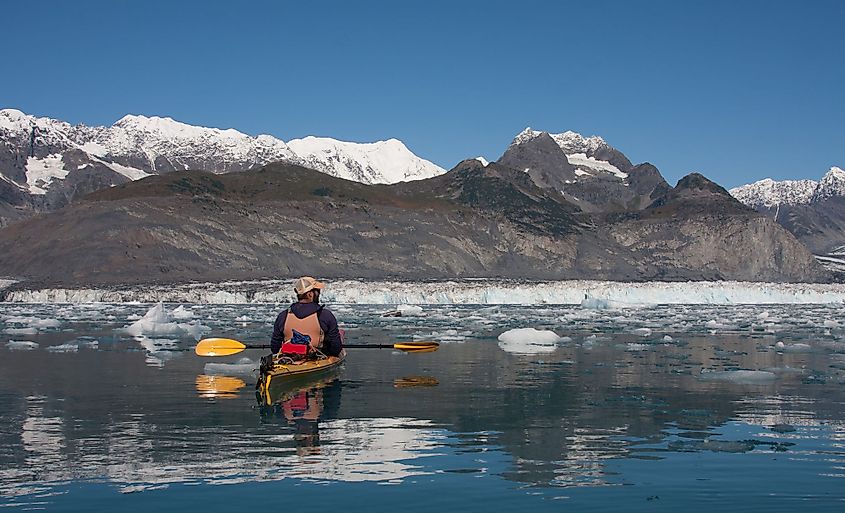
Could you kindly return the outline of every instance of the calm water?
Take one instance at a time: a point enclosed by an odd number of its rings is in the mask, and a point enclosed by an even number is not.
[[[62,511],[128,511],[306,507],[310,510],[383,511],[464,510],[600,511],[677,510],[784,511],[845,509],[845,325],[840,306],[660,307],[596,312],[575,307],[423,307],[423,317],[381,318],[384,306],[334,306],[350,342],[385,342],[418,339],[443,341],[439,352],[413,355],[384,350],[351,350],[345,366],[334,374],[279,391],[272,406],[259,406],[254,394],[256,350],[221,359],[201,359],[188,350],[198,334],[232,337],[249,342],[266,342],[277,307],[184,305],[173,322],[134,336],[122,330],[147,312],[151,305],[0,305],[0,507]],[[498,344],[498,334],[518,326],[552,330],[565,337],[551,353],[532,346]]]

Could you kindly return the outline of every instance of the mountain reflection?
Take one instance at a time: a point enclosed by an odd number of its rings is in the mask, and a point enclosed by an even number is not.
[[[436,354],[416,355],[372,351],[352,353],[346,367],[333,377],[281,390],[270,406],[260,407],[253,398],[255,375],[224,376],[204,374],[205,362],[192,357],[175,358],[160,368],[146,365],[143,351],[81,351],[72,354],[6,350],[0,381],[0,489],[2,496],[33,494],[73,481],[107,481],[125,493],[184,483],[214,484],[280,480],[401,482],[416,476],[450,473],[471,473],[538,487],[608,486],[626,483],[615,462],[636,460],[647,462],[686,452],[732,453],[795,452],[795,445],[811,439],[822,440],[799,456],[819,458],[818,475],[841,477],[845,429],[840,356],[829,352],[781,353],[766,338],[696,335],[669,342],[612,334],[593,337],[587,334],[547,355],[508,354],[489,339],[444,345]],[[737,370],[768,373],[773,377],[762,382],[747,382]],[[701,378],[703,369],[721,373],[716,380]],[[42,379],[46,367],[52,379]]]

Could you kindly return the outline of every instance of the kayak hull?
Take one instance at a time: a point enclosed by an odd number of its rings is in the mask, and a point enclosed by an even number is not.
[[[272,405],[275,398],[281,396],[284,390],[292,386],[299,386],[315,378],[320,378],[339,368],[346,358],[346,352],[344,351],[338,356],[332,356],[319,360],[311,360],[296,364],[275,364],[273,369],[260,375],[256,387],[256,394],[259,402],[264,405]]]

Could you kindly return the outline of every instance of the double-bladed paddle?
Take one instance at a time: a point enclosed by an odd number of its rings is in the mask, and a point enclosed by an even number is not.
[[[236,340],[224,338],[208,338],[202,340],[196,345],[195,349],[196,355],[209,357],[224,356],[236,354],[246,349],[270,349],[270,344],[245,344]],[[404,342],[392,344],[343,344],[344,349],[385,348],[418,353],[436,351],[439,347],[439,342]]]

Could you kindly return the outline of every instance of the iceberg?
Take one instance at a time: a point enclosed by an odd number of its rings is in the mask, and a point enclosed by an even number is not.
[[[557,343],[561,339],[555,332],[544,330],[538,330],[534,328],[518,328],[506,331],[498,336],[499,343],[499,347],[505,351],[510,353],[523,354],[537,354],[554,352],[557,348]]]

